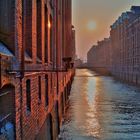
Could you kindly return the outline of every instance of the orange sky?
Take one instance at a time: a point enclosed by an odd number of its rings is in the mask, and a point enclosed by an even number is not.
[[[140,5],[140,0],[73,0],[73,25],[75,26],[76,32],[76,48],[78,57],[83,58],[81,59],[86,59],[86,54],[93,44],[96,44],[97,41],[109,36],[110,26],[117,18],[123,12],[130,9],[131,7],[131,5]],[[96,28],[92,30],[88,27],[88,23],[92,21],[96,26]],[[95,26],[95,25],[91,25],[91,27],[94,26]]]

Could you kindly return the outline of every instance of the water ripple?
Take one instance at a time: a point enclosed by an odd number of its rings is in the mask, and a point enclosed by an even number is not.
[[[82,70],[76,70],[76,76],[72,87],[69,105],[70,106],[67,112],[64,125],[62,126],[60,136],[60,140],[133,140],[140,140],[140,88],[128,85],[115,80],[111,77],[105,76],[101,76],[89,70],[86,69]]]

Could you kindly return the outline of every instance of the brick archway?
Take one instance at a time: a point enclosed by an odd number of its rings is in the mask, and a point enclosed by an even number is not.
[[[8,85],[4,86],[4,87],[0,89],[0,107],[1,105],[0,112],[0,139],[2,138],[11,139],[9,140],[14,140],[15,138],[15,114],[16,116],[15,109],[15,87],[12,85]]]
[[[53,124],[53,119],[51,114],[49,113],[47,118],[47,122],[48,130],[47,129],[48,136],[48,140],[54,140],[54,134],[53,129],[54,131]]]
[[[54,140],[54,128],[52,115],[49,113],[47,116],[46,120],[43,125],[41,129],[40,130],[40,131],[36,137],[36,140]]]
[[[61,107],[62,105],[61,109],[63,109],[61,111],[63,116],[64,112],[65,105],[64,98],[64,93],[62,91],[61,98]]]

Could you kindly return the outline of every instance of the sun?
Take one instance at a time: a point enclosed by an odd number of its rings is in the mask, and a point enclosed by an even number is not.
[[[89,30],[95,30],[96,28],[96,22],[94,21],[89,21],[87,24],[88,31]]]

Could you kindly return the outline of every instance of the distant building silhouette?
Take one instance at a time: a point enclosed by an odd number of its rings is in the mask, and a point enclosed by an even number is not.
[[[109,44],[107,46],[105,40],[98,42],[98,44],[90,49],[87,55],[88,63],[89,67],[91,67],[97,70],[101,67],[111,72],[111,74],[122,80],[123,80],[137,84],[140,84],[140,6],[132,6],[130,11],[127,11],[123,13],[122,14],[115,22],[112,26],[111,24],[110,38],[108,41]]]
[[[88,51],[87,56],[87,66],[92,69],[96,70],[102,73],[103,74],[105,74],[110,73],[111,67],[111,42],[110,38],[105,38],[104,40],[100,41],[97,42],[97,45],[95,45]]]

